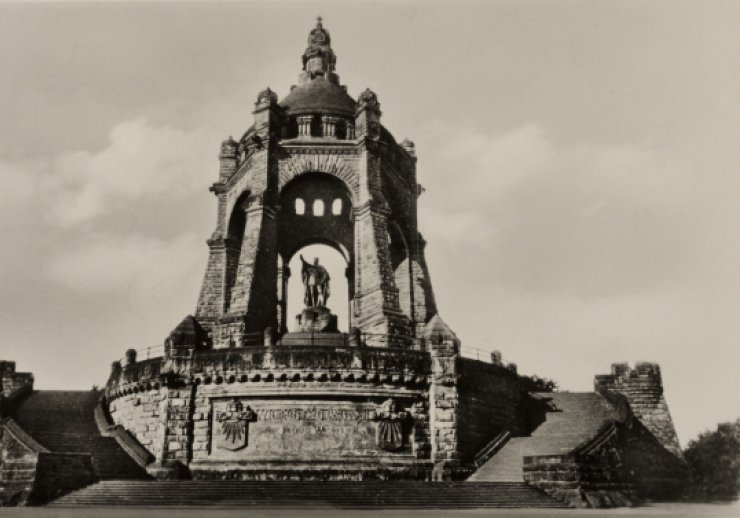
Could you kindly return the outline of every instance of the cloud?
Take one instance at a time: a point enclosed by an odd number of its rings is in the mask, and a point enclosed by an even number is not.
[[[542,292],[571,291],[583,296],[606,296],[639,291],[676,279],[688,270],[700,239],[692,212],[692,170],[677,158],[645,145],[604,145],[585,143],[566,145],[554,141],[544,129],[534,124],[529,124],[501,135],[488,135],[465,128],[432,129],[427,139],[433,149],[441,149],[436,160],[424,161],[424,149],[420,150],[420,177],[427,189],[420,202],[422,227],[429,241],[444,240],[475,251],[481,262],[485,261],[492,281],[518,289]]]
[[[187,306],[194,305],[204,268],[207,255],[205,243],[201,236],[186,234],[169,239],[132,235],[128,236],[97,234],[72,244],[52,257],[46,268],[47,277],[56,284],[76,293],[103,301],[113,296],[123,300],[116,301],[128,307],[128,312],[148,318],[179,301],[188,300]]]
[[[215,159],[218,139],[206,130],[184,131],[168,127],[153,127],[144,117],[120,123],[110,130],[108,146],[98,152],[82,151],[64,153],[53,160],[50,171],[43,174],[43,187],[50,200],[50,217],[61,226],[70,227],[139,203],[167,198],[176,199],[192,193],[216,177],[217,163]]]

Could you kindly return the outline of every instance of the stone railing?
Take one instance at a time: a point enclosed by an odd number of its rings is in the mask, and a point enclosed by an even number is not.
[[[501,449],[507,443],[511,436],[510,431],[504,431],[495,437],[486,446],[485,445],[475,457],[473,463],[476,469],[481,466]]]
[[[126,430],[123,426],[115,424],[107,417],[103,398],[95,407],[94,414],[96,424],[102,436],[107,437],[113,437],[122,449],[140,466],[144,468],[155,460],[152,454],[137,441],[131,433]]]
[[[159,389],[163,385],[168,385],[184,381],[198,383],[246,381],[339,381],[426,385],[431,371],[431,358],[428,352],[401,348],[337,347],[297,345],[293,346],[250,347],[223,349],[199,350],[194,352],[192,358],[182,359],[153,358],[128,364],[124,367],[115,364],[104,395],[110,400],[127,393]]]
[[[294,370],[339,371],[357,370],[375,373],[418,376],[426,376],[430,371],[430,358],[428,353],[406,349],[345,347],[302,346],[283,346],[201,351],[195,353],[192,360],[192,374],[233,371],[268,370]]]
[[[136,362],[132,362],[122,367],[118,362],[114,363],[113,369],[109,378],[106,388],[108,390],[119,387],[135,384],[139,384],[146,389],[159,388],[161,381],[161,376],[163,364],[163,357],[158,357]]]

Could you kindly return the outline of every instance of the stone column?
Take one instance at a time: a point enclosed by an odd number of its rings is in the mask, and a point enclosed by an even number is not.
[[[278,298],[278,329],[280,334],[283,334],[287,332],[287,321],[288,323],[287,310],[288,284],[291,273],[290,269],[286,264],[283,267],[278,269],[278,278],[277,283],[279,291]]]
[[[332,138],[336,137],[336,123],[340,120],[336,117],[325,115],[322,118],[322,122],[323,136]]]
[[[313,116],[309,115],[302,116],[298,116],[296,120],[298,125],[298,133],[299,137],[306,137],[310,136],[311,130],[311,124]]]
[[[354,140],[355,138],[355,128],[354,123],[348,121],[347,124],[346,138],[349,140]]]

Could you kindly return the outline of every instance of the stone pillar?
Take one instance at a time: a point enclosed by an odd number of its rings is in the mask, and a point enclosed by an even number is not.
[[[448,480],[454,477],[455,468],[460,466],[460,457],[458,439],[459,414],[458,409],[458,387],[459,375],[457,362],[459,355],[459,349],[454,340],[441,340],[431,344],[432,376],[429,393],[429,423],[431,439],[431,458],[435,465],[433,476],[435,480]]]
[[[369,203],[355,210],[355,287],[353,323],[368,334],[367,343],[371,345],[389,345],[389,339],[407,334],[408,320],[402,314],[399,306],[398,291],[395,286],[386,228],[389,211],[386,207],[378,204]]]
[[[298,126],[298,137],[307,137],[311,135],[311,124],[313,116],[309,115],[305,115],[303,116],[299,116],[296,118]]]
[[[230,137],[222,142],[219,157],[219,183],[225,183],[236,172],[238,164],[237,152],[238,144]]]
[[[412,256],[411,271],[414,306],[413,311],[413,318],[419,327],[423,327],[426,322],[437,313],[436,303],[424,254],[424,250],[426,243],[421,234],[417,234],[417,238],[412,247]]]
[[[322,118],[323,137],[336,138],[336,124],[339,119],[333,116],[324,115]]]
[[[380,136],[380,106],[374,93],[366,89],[358,98],[358,106],[355,119],[358,137],[362,140],[358,174],[360,187],[355,212],[355,288],[353,324],[368,334],[367,341],[368,345],[403,345],[399,342],[408,342],[404,337],[411,332],[409,319],[401,311],[391,262],[387,220],[390,213],[390,208],[382,193],[382,151],[378,143]]]
[[[287,326],[288,318],[287,311],[288,284],[291,273],[290,269],[286,264],[278,269],[277,285],[279,290],[278,297],[278,330],[281,335],[288,331]]]
[[[181,384],[174,376],[168,384],[165,403],[166,413],[164,427],[165,431],[162,458],[163,462],[174,461],[187,465],[192,458],[194,392],[196,387],[191,383]]]
[[[226,239],[217,234],[207,241],[209,249],[209,255],[205,274],[201,288],[196,311],[196,317],[204,327],[211,330],[216,322],[223,316],[228,298],[227,287],[225,282],[227,265],[227,250]]]
[[[229,307],[229,315],[240,315],[245,313],[249,305],[253,281],[258,280],[255,275],[258,259],[258,254],[265,251],[266,246],[260,239],[263,232],[263,222],[270,218],[266,215],[262,198],[258,196],[251,196],[245,201],[244,209],[247,214],[245,227],[239,257],[239,262],[234,285],[231,294],[231,301]],[[261,332],[265,326],[260,326],[257,330]],[[276,278],[275,274],[272,279]]]
[[[354,123],[348,121],[346,127],[347,129],[346,134],[346,138],[349,140],[354,140],[355,138],[355,128]]]
[[[212,185],[210,189],[217,197],[217,227],[207,242],[209,249],[209,255],[206,269],[199,296],[195,315],[206,329],[212,330],[215,324],[223,315],[226,310],[228,300],[225,272],[227,261],[227,249],[224,237],[227,217],[226,212],[226,191],[225,182],[236,169],[235,163],[232,169],[222,158],[221,165],[221,181]]]

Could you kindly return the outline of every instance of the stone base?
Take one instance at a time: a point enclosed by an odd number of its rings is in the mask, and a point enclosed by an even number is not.
[[[273,461],[233,463],[223,462],[194,461],[189,465],[193,479],[208,480],[282,480],[307,481],[335,481],[344,480],[354,481],[377,480],[408,480],[427,481],[431,480],[432,464],[428,461],[407,461],[374,459],[364,461],[348,461],[338,460],[333,462],[319,461],[297,461],[287,462]]]
[[[308,333],[331,332],[337,332],[337,317],[331,313],[329,309],[325,307],[313,307],[304,309],[301,314],[296,316],[296,320],[299,332]]]
[[[290,346],[294,346],[315,345],[337,347],[342,347],[346,345],[346,338],[344,334],[337,332],[323,332],[317,333],[296,332],[284,334],[279,345]]]
[[[148,474],[157,480],[187,480],[191,478],[190,473],[187,466],[177,461],[165,461],[163,462],[156,462],[149,465],[145,468]]]

